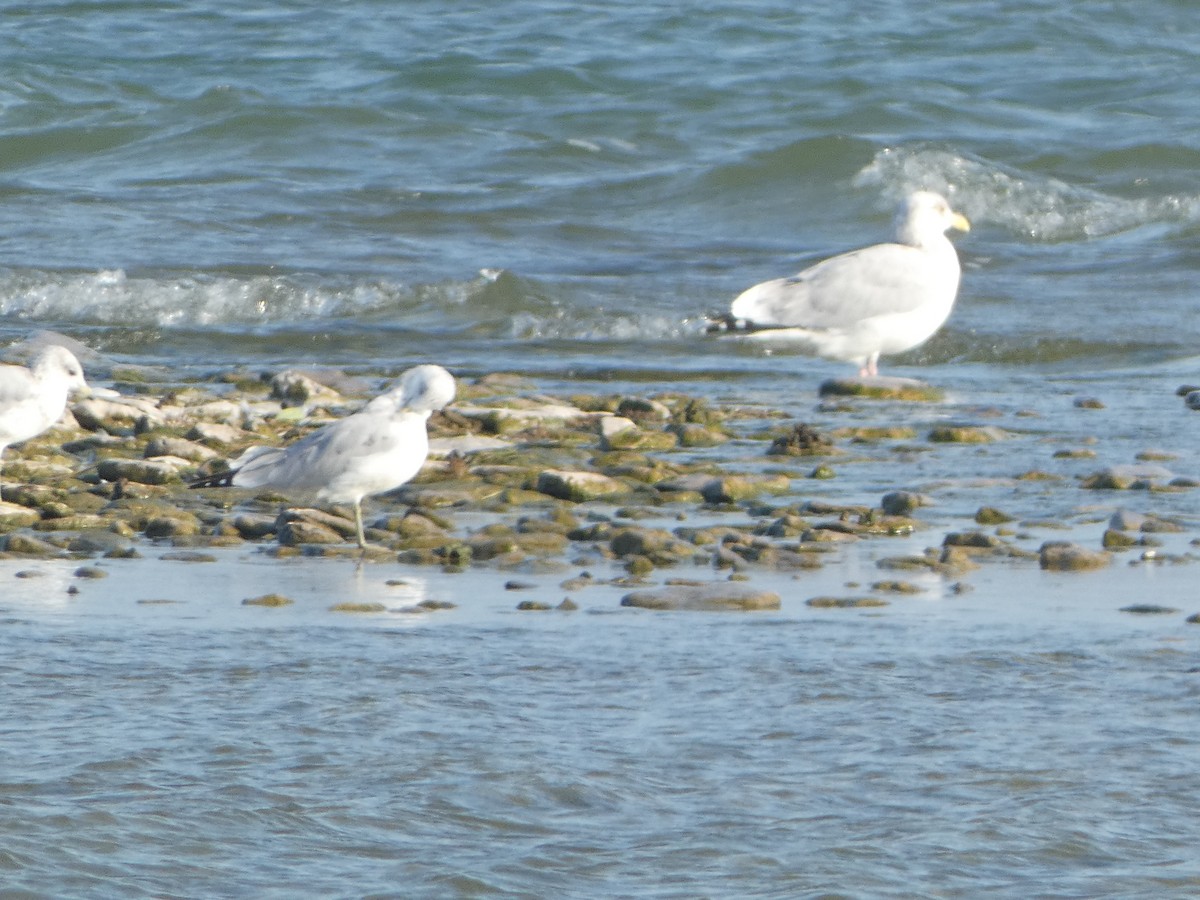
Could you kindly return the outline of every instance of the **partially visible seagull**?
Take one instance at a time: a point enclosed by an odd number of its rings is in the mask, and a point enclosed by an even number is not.
[[[955,248],[945,235],[948,228],[969,231],[969,222],[938,193],[917,190],[901,203],[896,217],[896,242],[873,245],[823,260],[793,276],[759,283],[734,299],[729,314],[715,317],[709,331],[742,332],[753,338],[792,342],[819,356],[856,363],[862,377],[878,375],[878,356],[906,351],[928,340],[948,318],[957,294],[961,271]]]
[[[252,447],[234,461],[232,469],[192,481],[191,487],[217,487],[274,488],[280,491],[313,494],[317,500],[353,503],[358,547],[366,548],[361,511],[361,499],[397,488],[415,477],[428,455],[427,421],[433,411],[442,409],[455,398],[456,382],[447,370],[438,365],[420,365],[406,370],[391,389],[372,400],[359,412],[321,428],[285,448]]]
[[[64,412],[68,396],[72,390],[89,391],[80,363],[71,351],[59,345],[48,345],[38,353],[29,367],[10,365],[0,366],[0,457],[9,445],[26,441],[44,432],[60,420]]]

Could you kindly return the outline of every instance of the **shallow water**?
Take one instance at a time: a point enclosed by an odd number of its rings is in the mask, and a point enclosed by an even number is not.
[[[1048,575],[1029,562],[983,566],[960,595],[938,577],[879,611],[811,610],[806,598],[850,593],[880,577],[877,559],[934,545],[988,502],[1019,517],[1024,549],[1063,535],[1094,545],[1114,508],[1168,516],[1185,526],[1161,551],[1186,560],[1200,516],[1196,491],[1085,492],[1072,487],[1088,473],[1162,450],[1174,474],[1200,478],[1200,420],[1173,393],[1196,372],[1195,245],[1200,226],[1197,22],[1188,5],[945,2],[915,15],[906,4],[865,13],[760,0],[685,11],[645,4],[353,2],[230,9],[215,3],[65,2],[13,8],[0,39],[0,343],[47,328],[87,344],[93,382],[137,365],[166,382],[241,367],[340,366],[377,375],[433,360],[462,376],[517,369],[550,393],[678,390],[777,410],[820,427],[910,425],[916,450],[833,461],[835,480],[795,478],[792,496],[871,504],[898,486],[932,494],[917,536],[843,548],[819,574],[753,577],[785,598],[779,614],[677,616],[621,610],[617,586],[587,588],[576,613],[516,613],[518,599],[562,600],[561,575],[522,575],[531,592],[503,591],[508,572],[449,573],[225,551],[215,564],[112,560],[99,582],[74,578],[75,562],[0,561],[0,886],[38,896],[978,896],[1191,896],[1198,890],[1194,708],[1198,649],[1192,564],[1117,564],[1100,574]],[[957,242],[965,270],[959,304],[942,334],[882,368],[946,388],[945,404],[818,407],[816,385],[845,366],[703,338],[703,317],[750,284],[887,234],[894,200],[916,186],[943,190],[974,224]],[[929,450],[923,435],[946,420],[1001,427],[1002,442]],[[423,598],[457,602],[453,611],[359,615],[330,612],[336,601],[382,601],[392,610]],[[761,442],[734,443],[712,456],[733,469],[764,465]],[[240,600],[279,589],[297,602],[281,610],[243,607]],[[1179,608],[1178,615],[1134,616],[1119,609],[1140,601]],[[1050,485],[1016,478],[1035,469],[1063,479]]]
[[[901,598],[882,611],[813,610],[800,600],[846,574],[839,569],[784,583],[782,611],[758,614],[666,614],[620,609],[609,586],[576,592],[579,612],[518,613],[494,574],[422,575],[391,565],[284,563],[239,550],[214,563],[111,561],[110,576],[65,595],[71,563],[34,563],[54,590],[9,597],[0,634],[7,716],[4,834],[6,885],[56,895],[308,894],[426,896],[802,896],[821,893],[1185,896],[1200,885],[1194,853],[1196,629],[1175,618],[1131,616],[1096,603],[1096,594],[1152,589],[1155,575],[1142,569],[1053,579],[1028,570],[975,580],[975,591]],[[239,601],[269,586],[296,598],[294,607],[246,608]],[[419,599],[450,596],[461,601],[457,609],[420,614],[396,611]],[[388,613],[332,613],[333,600],[383,601]],[[555,578],[530,578],[522,597],[560,598]]]

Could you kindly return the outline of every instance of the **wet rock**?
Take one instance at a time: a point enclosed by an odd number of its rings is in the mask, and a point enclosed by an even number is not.
[[[40,518],[38,512],[25,506],[6,502],[0,502],[0,527],[16,528],[30,526]]]
[[[781,602],[778,594],[741,584],[726,582],[716,582],[700,586],[688,585],[672,585],[661,588],[631,592],[621,599],[622,606],[661,610],[728,611],[771,610],[780,608]]]
[[[270,386],[271,396],[289,405],[302,405],[321,402],[337,403],[343,399],[338,392],[322,384],[306,374],[293,370],[287,370],[277,374],[271,379]]]
[[[172,561],[188,563],[213,563],[217,562],[217,557],[212,554],[199,551],[189,550],[176,550],[163,553],[159,558],[165,561]]]
[[[672,426],[671,430],[677,437],[679,446],[686,448],[701,448],[717,446],[729,440],[728,436],[721,431],[703,424],[695,422],[685,422]]]
[[[1172,473],[1164,467],[1151,464],[1139,464],[1108,467],[1084,479],[1080,486],[1088,489],[1107,490],[1142,490],[1149,489],[1172,478]]]
[[[1102,545],[1105,550],[1122,550],[1129,549],[1139,544],[1138,539],[1122,531],[1110,528],[1105,530],[1102,539]]]
[[[631,493],[633,489],[623,482],[599,473],[583,471],[545,470],[537,476],[537,491],[561,499],[577,502],[618,497]]]
[[[295,546],[303,544],[332,544],[341,543],[344,539],[340,533],[320,524],[300,519],[290,520],[277,527],[277,535],[279,543],[288,546]]]
[[[650,398],[630,397],[621,398],[616,410],[618,415],[632,420],[640,424],[665,422],[671,418],[671,409],[659,401]]]
[[[604,416],[599,421],[600,443],[604,451],[631,450],[665,450],[673,448],[678,441],[674,432],[664,431],[644,431],[632,420],[619,416]]]
[[[872,377],[853,377],[830,379],[821,383],[818,394],[822,397],[857,397],[871,399],[881,399],[917,402],[937,402],[943,399],[943,392],[927,384],[914,379],[895,377],[876,376]]]
[[[174,457],[194,462],[203,462],[221,455],[203,444],[182,438],[159,436],[149,441],[143,454],[145,458],[166,457]]]
[[[179,474],[180,470],[189,467],[192,463],[173,457],[166,457],[158,459],[147,460],[112,458],[101,461],[96,468],[101,479],[111,482],[125,480],[141,484],[156,485],[163,485],[181,480]]]
[[[25,534],[15,533],[3,537],[3,549],[7,552],[15,555],[44,557],[61,555],[62,551],[58,546],[43,540]]]
[[[978,509],[974,517],[976,522],[981,525],[992,525],[990,526],[1005,524],[1014,521],[1014,517],[994,507],[989,507],[985,506]]]
[[[92,566],[84,566],[75,570],[73,577],[83,579],[102,579],[108,577],[108,572],[98,567]]]
[[[785,476],[761,476],[757,477],[730,475],[709,479],[699,491],[706,502],[715,504],[734,503],[758,497],[765,493],[781,494],[790,488],[790,480]]]
[[[1105,404],[1097,397],[1077,397],[1073,402],[1074,408],[1099,410],[1105,408]]]
[[[166,422],[166,416],[155,404],[142,398],[122,397],[118,399],[92,398],[73,404],[71,408],[75,418],[81,427],[89,431],[132,429],[144,420],[154,423]]]
[[[199,422],[186,432],[185,437],[194,442],[200,442],[222,446],[245,442],[253,439],[257,439],[258,435],[231,424],[215,422]]]
[[[871,586],[873,590],[886,593],[891,593],[911,595],[919,594],[924,592],[922,588],[914,583],[900,580],[886,580],[874,582]]]
[[[894,491],[886,494],[882,497],[880,507],[885,514],[895,516],[909,516],[919,508],[930,504],[928,498],[923,495],[908,491]]]
[[[295,602],[292,599],[277,593],[270,593],[260,596],[244,599],[240,602],[245,606],[253,606],[273,608],[281,607],[291,605]]]
[[[765,532],[768,536],[777,537],[797,537],[802,534],[810,527],[810,523],[802,517],[792,514],[786,514],[771,522]]]
[[[658,565],[671,564],[679,561],[681,557],[690,557],[692,550],[691,546],[666,530],[629,527],[620,529],[613,534],[610,541],[610,548],[615,556],[619,558],[631,556],[641,556],[649,558]]]
[[[93,529],[78,533],[71,538],[67,545],[67,549],[73,553],[99,553],[110,554],[121,551],[132,550],[132,544],[127,536],[105,529]]]
[[[1086,571],[1107,567],[1111,561],[1111,555],[1104,551],[1092,551],[1070,541],[1051,541],[1042,545],[1039,552],[1039,564],[1042,569],[1057,571]]]
[[[997,536],[977,531],[971,532],[953,532],[946,535],[943,542],[944,546],[951,547],[960,547],[978,549],[996,549],[1004,546],[1004,542]]]
[[[932,428],[927,438],[933,443],[944,443],[980,444],[993,442],[1005,438],[1006,434],[1003,430],[994,426],[952,425],[942,425]]]
[[[821,434],[812,426],[806,423],[798,423],[786,434],[775,439],[768,450],[768,455],[799,456],[827,455],[836,452],[832,442],[828,437]]]
[[[147,538],[153,539],[195,535],[200,532],[200,520],[195,516],[181,511],[174,514],[157,516],[150,519],[146,522],[143,530]]]
[[[805,604],[813,608],[828,609],[873,608],[884,607],[889,605],[888,601],[874,597],[843,597],[822,596],[810,598]]]
[[[552,607],[547,603],[540,601],[526,600],[518,603],[516,607],[517,611],[549,611]]]
[[[275,533],[277,525],[278,517],[272,515],[247,513],[237,515],[231,523],[237,534],[245,540],[260,540]]]
[[[344,602],[335,604],[328,609],[333,612],[368,614],[375,614],[387,612],[387,607],[382,603],[376,602]]]
[[[1179,612],[1178,609],[1157,604],[1141,603],[1122,607],[1119,611],[1127,613],[1139,615],[1160,615],[1175,614]]]

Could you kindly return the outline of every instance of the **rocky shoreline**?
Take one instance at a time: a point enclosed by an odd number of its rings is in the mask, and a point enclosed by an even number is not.
[[[116,395],[76,401],[60,425],[8,455],[0,514],[0,554],[6,558],[136,558],[152,546],[198,561],[212,548],[251,546],[275,557],[349,557],[458,571],[478,567],[496,571],[498,588],[510,572],[562,572],[564,591],[584,586],[593,569],[618,572],[610,581],[628,588],[623,604],[658,609],[777,609],[779,594],[754,587],[756,574],[799,575],[865,545],[880,576],[841,595],[809,597],[812,608],[883,607],[895,596],[924,590],[906,578],[935,575],[950,591],[969,591],[971,572],[988,563],[1030,566],[1053,572],[1093,571],[1118,564],[1174,565],[1194,563],[1189,517],[1133,512],[1120,502],[1082,503],[1080,497],[1187,493],[1200,483],[1169,471],[1170,452],[1147,453],[1129,465],[1058,472],[1013,463],[1046,436],[971,418],[922,384],[893,378],[826,382],[813,424],[758,405],[719,404],[680,392],[547,396],[523,377],[498,372],[461,384],[457,403],[430,420],[431,458],[412,484],[366,504],[368,550],[353,547],[354,523],[349,509],[315,509],[274,493],[216,489],[189,490],[186,481],[219,468],[251,444],[284,444],[362,406],[378,381],[334,372],[225,373],[201,384],[169,384],[120,368],[111,375]],[[1052,454],[1059,467],[1092,465],[1093,447],[1072,447]],[[888,552],[889,538],[928,538],[922,553]],[[1054,519],[1040,511],[1078,506],[1084,510]],[[1005,478],[994,476],[998,460],[1009,464]],[[526,600],[525,609],[554,607]],[[1140,601],[1130,612],[1158,605]]]

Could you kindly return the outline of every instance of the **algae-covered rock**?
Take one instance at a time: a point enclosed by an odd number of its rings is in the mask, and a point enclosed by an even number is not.
[[[748,585],[726,582],[715,582],[707,585],[670,585],[662,588],[637,591],[625,595],[620,602],[622,606],[662,610],[724,611],[779,610],[781,603],[779,595],[773,592],[754,588]]]
[[[1004,430],[991,426],[959,425],[940,425],[931,429],[928,438],[931,442],[938,443],[980,444],[989,443],[1002,439],[1006,436]]]
[[[7,552],[15,555],[40,557],[61,555],[62,551],[58,546],[31,536],[19,533],[6,535],[3,539],[3,549]]]
[[[827,455],[836,452],[831,440],[817,431],[814,427],[806,423],[798,423],[787,433],[775,439],[768,450],[768,455],[799,456]]]
[[[1172,473],[1164,467],[1151,464],[1139,464],[1137,465],[1122,465],[1108,467],[1085,478],[1081,484],[1083,488],[1099,490],[1142,490],[1149,489],[1172,478]]]
[[[341,602],[331,606],[329,609],[333,612],[378,614],[386,612],[387,608],[383,603],[375,602]]]
[[[862,596],[841,597],[829,596],[820,596],[808,599],[805,604],[813,608],[824,609],[878,608],[888,606],[888,601],[876,597]]]
[[[899,580],[885,580],[874,582],[871,586],[873,590],[885,593],[891,593],[912,595],[923,593],[923,589],[919,586],[911,582]]]
[[[37,511],[24,506],[6,502],[0,502],[0,528],[14,528],[27,527],[37,521],[40,517]]]
[[[884,495],[881,500],[880,507],[885,514],[895,516],[909,516],[919,508],[929,504],[928,498],[921,494],[910,491],[893,491]]]
[[[157,516],[152,518],[147,521],[143,530],[148,538],[162,538],[195,535],[200,532],[200,521],[193,515],[181,511],[173,514]]]
[[[978,524],[985,525],[999,525],[1008,523],[1013,521],[1014,517],[994,507],[985,506],[978,509],[975,515],[975,520]]]
[[[756,498],[765,493],[780,494],[784,493],[790,488],[790,479],[784,475],[772,476],[749,476],[729,475],[708,479],[700,490],[705,501],[716,504],[723,503],[733,503]]]
[[[292,599],[277,593],[270,593],[260,596],[244,599],[240,602],[245,606],[253,606],[275,608],[294,604]]]
[[[684,448],[703,448],[716,446],[724,443],[730,439],[725,433],[715,428],[696,422],[684,422],[672,426],[671,430],[677,437],[679,445]]]
[[[1107,552],[1089,550],[1075,543],[1067,541],[1051,541],[1042,545],[1039,552],[1039,564],[1042,569],[1057,571],[1086,571],[1107,567],[1111,561],[1111,555]]]
[[[872,377],[850,377],[831,379],[822,382],[819,388],[819,396],[824,397],[851,397],[918,402],[940,402],[945,395],[942,391],[932,386],[914,379],[896,377],[874,376]]]
[[[162,485],[180,481],[179,471],[191,464],[184,460],[178,460],[174,456],[149,460],[113,458],[103,460],[96,466],[100,478],[106,481],[115,482],[123,479],[141,484]]]
[[[1129,549],[1139,544],[1139,540],[1131,535],[1115,529],[1110,528],[1105,530],[1102,539],[1102,546],[1107,550],[1122,550]]]
[[[632,492],[632,487],[619,480],[599,473],[584,471],[546,470],[537,475],[537,491],[550,496],[574,502],[585,502],[591,500],[606,499],[623,496]]]

